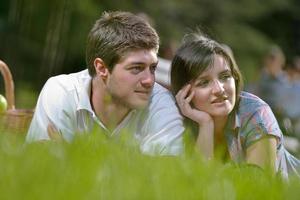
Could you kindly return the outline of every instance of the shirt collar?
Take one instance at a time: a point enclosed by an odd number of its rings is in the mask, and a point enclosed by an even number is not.
[[[94,112],[91,105],[90,98],[91,91],[92,77],[89,75],[87,70],[85,70],[83,74],[80,76],[78,81],[79,85],[77,88],[78,101],[77,110],[77,111],[82,110],[86,110],[92,113],[94,113]]]
[[[96,116],[96,115],[92,108],[90,100],[92,81],[92,77],[89,75],[88,70],[84,70],[82,74],[79,76],[78,81],[77,93],[78,97],[78,104],[76,110],[78,112],[82,110],[85,110],[91,113],[93,117],[98,119]],[[115,133],[125,126],[130,120],[133,116],[137,114],[138,110],[134,109],[133,108],[116,128],[113,132]],[[102,123],[100,120],[96,120],[102,127],[106,129],[106,128]]]
[[[241,122],[240,117],[236,109],[234,109],[232,113],[231,115],[230,113],[229,120],[227,128],[228,126],[228,130],[229,129],[233,131],[240,128],[241,126]]]

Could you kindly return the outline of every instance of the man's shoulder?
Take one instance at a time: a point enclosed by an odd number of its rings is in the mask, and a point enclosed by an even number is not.
[[[86,91],[89,86],[91,78],[90,78],[88,74],[85,70],[76,73],[68,74],[63,74],[55,76],[52,77],[48,79],[43,88],[40,94],[40,98],[39,98],[41,102],[46,103],[50,105],[57,106],[58,104],[65,105],[68,101],[70,105],[73,100],[75,105],[78,100],[78,99],[86,94]]]
[[[158,83],[155,82],[153,89],[152,94],[151,96],[160,95],[158,94],[167,95],[171,95],[173,94],[169,91],[171,90],[169,90]]]
[[[174,109],[176,110],[175,98],[174,97],[170,91],[157,83],[155,83],[151,96],[149,104],[149,109],[152,110],[160,109],[164,108],[169,109]]]
[[[157,83],[156,82],[153,88],[151,96],[150,101],[152,104],[159,101],[160,102],[164,102],[165,104],[172,103],[172,105],[175,101],[174,97],[171,92],[171,91],[167,89],[161,85]]]
[[[87,70],[82,70],[82,71],[74,73],[66,74],[62,74],[51,77],[48,79],[45,85],[49,88],[60,88],[65,90],[68,91],[72,90],[80,86],[84,83],[84,81],[90,78],[88,73]]]

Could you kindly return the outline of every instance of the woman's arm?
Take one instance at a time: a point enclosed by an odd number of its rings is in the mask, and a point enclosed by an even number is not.
[[[189,93],[191,86],[190,84],[189,84],[185,86],[177,93],[176,98],[177,103],[180,110],[183,115],[188,118],[192,120],[198,124],[198,134],[196,142],[195,149],[200,152],[203,156],[204,158],[209,159],[213,158],[214,152],[214,123],[212,117],[207,113],[194,108],[191,105],[191,100],[192,100],[194,96],[194,92],[192,91]]]
[[[254,164],[259,166],[263,168],[263,169],[267,169],[271,170],[271,172],[275,173],[276,152],[277,141],[275,136],[267,136],[262,138],[247,148],[246,153],[246,162],[250,164]]]
[[[214,125],[213,121],[209,121],[204,125],[199,125],[198,130],[198,134],[195,147],[197,151],[198,151],[202,154],[204,158],[209,160],[213,158],[214,154]]]

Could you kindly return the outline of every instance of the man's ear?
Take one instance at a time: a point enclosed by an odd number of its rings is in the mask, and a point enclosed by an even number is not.
[[[97,58],[94,60],[94,64],[95,70],[97,75],[99,76],[104,80],[106,79],[109,73],[109,71],[104,62],[101,58]]]

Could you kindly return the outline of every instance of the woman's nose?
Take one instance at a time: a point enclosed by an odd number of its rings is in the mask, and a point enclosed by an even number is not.
[[[224,88],[223,83],[218,80],[217,80],[213,82],[212,90],[214,94],[224,93],[222,92],[224,92]]]

